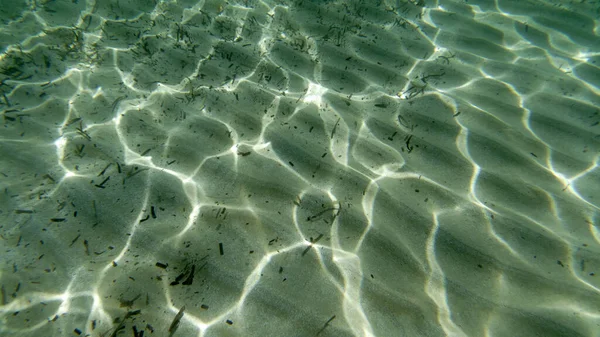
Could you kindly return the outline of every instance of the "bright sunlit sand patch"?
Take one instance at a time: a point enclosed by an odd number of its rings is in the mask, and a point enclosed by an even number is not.
[[[335,336],[599,336],[600,267],[600,126],[598,4],[591,1],[389,1],[257,1],[253,0],[167,1],[13,1],[0,10],[0,106],[3,125],[0,134],[0,249],[0,336],[300,336],[316,337]]]

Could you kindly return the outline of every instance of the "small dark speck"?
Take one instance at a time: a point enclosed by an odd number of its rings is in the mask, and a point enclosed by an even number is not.
[[[480,268],[482,268],[484,267],[480,264],[476,265]]]
[[[370,274],[371,278],[374,279],[374,275],[372,274]]]
[[[557,264],[561,266],[562,267],[564,267],[564,264],[559,260],[557,260]]]
[[[234,323],[230,320],[226,320],[226,322],[228,325],[232,325]]]

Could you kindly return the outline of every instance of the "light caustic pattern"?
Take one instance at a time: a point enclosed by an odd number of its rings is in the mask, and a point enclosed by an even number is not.
[[[16,1],[3,12],[0,45],[0,104],[4,124],[0,134],[2,201],[0,205],[1,288],[0,329],[1,336],[397,336],[516,336],[596,336],[600,335],[598,234],[600,125],[598,7],[586,2],[572,4],[537,1],[108,1],[22,1]]]

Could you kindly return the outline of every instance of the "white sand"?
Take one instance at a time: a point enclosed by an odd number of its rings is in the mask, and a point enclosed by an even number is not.
[[[225,336],[600,336],[600,234],[598,230],[600,199],[600,69],[599,4],[592,1],[415,1],[220,0],[204,1],[0,1],[0,107],[4,121],[0,134],[0,234],[1,336],[132,336]]]

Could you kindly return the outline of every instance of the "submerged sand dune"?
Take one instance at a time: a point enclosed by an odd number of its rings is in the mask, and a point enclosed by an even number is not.
[[[3,126],[0,132],[0,225],[1,271],[0,336],[545,336],[600,336],[600,234],[598,230],[600,199],[600,67],[599,5],[591,1],[315,1],[217,1],[15,1],[0,1],[0,86]]]

